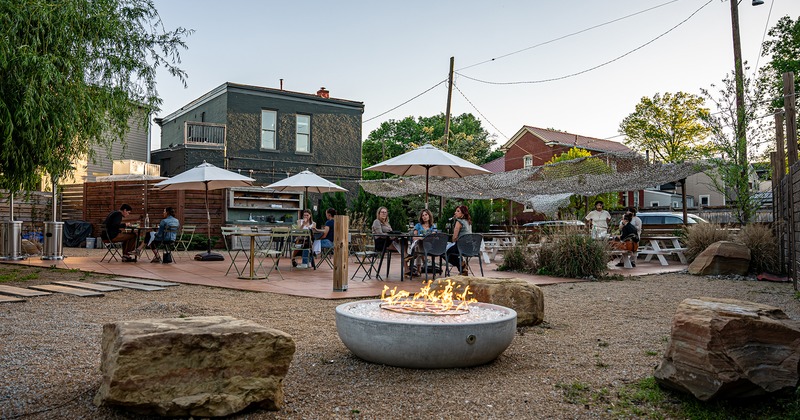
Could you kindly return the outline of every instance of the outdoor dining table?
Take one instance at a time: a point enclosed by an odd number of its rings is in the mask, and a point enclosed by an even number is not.
[[[143,237],[143,233],[148,233],[152,231],[157,231],[159,227],[158,225],[154,226],[142,226],[134,224],[135,225],[127,225],[124,230],[135,234],[136,238],[136,244],[134,249],[138,250],[142,242],[147,242],[150,237]],[[144,248],[147,250],[147,247]]]
[[[248,259],[249,267],[249,276],[240,275],[238,278],[243,279],[255,280],[256,279],[263,279],[267,277],[264,275],[257,275],[255,272],[255,259],[256,237],[269,237],[271,234],[271,232],[242,231],[236,233],[237,236],[250,237],[250,246]]]
[[[677,255],[682,264],[687,264],[687,260],[684,254],[685,248],[680,244],[679,237],[675,236],[642,236],[640,240],[640,248],[638,253],[642,255],[646,255],[645,262],[649,262],[654,255],[659,259],[661,265],[666,266],[670,264],[665,257],[667,255]]]
[[[408,248],[409,240],[415,236],[411,233],[401,233],[397,234],[389,233],[372,235],[376,238],[381,237],[386,237],[389,243],[387,243],[381,251],[380,260],[376,274],[376,278],[381,279],[380,274],[380,269],[381,269],[385,254],[390,251],[391,242],[398,239],[400,242],[400,251],[401,259],[400,280],[403,281],[404,277],[406,251]],[[389,278],[389,266],[387,263],[387,270],[386,277]]]

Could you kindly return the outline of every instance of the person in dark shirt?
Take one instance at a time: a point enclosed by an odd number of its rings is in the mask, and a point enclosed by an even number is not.
[[[137,236],[133,233],[125,232],[121,231],[128,226],[123,221],[124,218],[129,216],[132,210],[131,206],[127,204],[123,204],[119,209],[109,213],[104,222],[107,238],[103,238],[115,242],[123,242],[123,262],[136,262],[136,256],[135,251]]]

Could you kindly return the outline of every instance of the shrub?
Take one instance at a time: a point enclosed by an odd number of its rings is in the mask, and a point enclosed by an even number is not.
[[[751,257],[749,271],[754,273],[769,272],[778,273],[782,272],[779,261],[779,249],[778,242],[770,228],[762,224],[748,224],[742,227],[738,235],[736,236],[735,241],[744,245],[751,251]]]
[[[684,240],[686,247],[685,255],[689,262],[693,261],[696,257],[710,245],[718,241],[730,241],[730,234],[728,230],[720,229],[718,225],[711,223],[698,223],[688,227]]]
[[[208,249],[208,237],[205,235],[196,233],[193,238],[189,250],[199,250],[203,251]],[[216,245],[220,237],[212,236],[211,239],[213,245]],[[214,248],[214,246],[211,247]]]
[[[526,273],[531,273],[535,270],[534,255],[527,250],[527,247],[523,240],[523,243],[518,243],[504,253],[503,262],[497,269],[501,271],[510,271]]]
[[[576,233],[570,233],[551,237],[544,243],[538,251],[535,266],[537,273],[561,277],[580,278],[592,277],[599,278],[605,274],[608,260],[607,253],[608,243],[591,239],[588,235]]]

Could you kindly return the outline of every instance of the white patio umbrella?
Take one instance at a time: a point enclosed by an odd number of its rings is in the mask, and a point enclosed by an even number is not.
[[[425,175],[426,188],[425,199],[425,207],[428,208],[429,175],[454,178],[461,178],[472,175],[491,173],[491,172],[470,162],[448,153],[429,144],[426,144],[418,148],[367,168],[369,170],[385,172],[403,176],[416,175]]]
[[[211,224],[208,197],[208,191],[211,190],[234,187],[251,186],[255,180],[251,178],[217,167],[204,161],[201,165],[158,183],[153,186],[161,190],[205,190],[205,205],[206,209],[209,238],[210,240]],[[211,252],[211,242],[209,239],[208,251],[197,255],[195,259],[203,261],[220,261],[225,259],[221,254]]]
[[[304,191],[303,204],[303,209],[306,208],[305,204],[309,191],[317,193],[336,192],[345,192],[349,190],[329,181],[306,169],[296,174],[264,187],[278,191]]]

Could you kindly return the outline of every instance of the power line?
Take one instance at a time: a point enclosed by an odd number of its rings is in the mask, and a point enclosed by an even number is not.
[[[772,0],[765,25],[764,31],[762,37],[761,43],[759,45],[759,50],[757,56],[756,64],[753,70],[753,77],[755,77],[757,72],[765,38],[767,34],[772,10],[774,5],[774,0]]]
[[[483,80],[467,76],[457,72],[459,76],[481,83],[495,85],[536,84],[562,80],[580,75],[600,68],[617,61],[639,50],[652,43],[671,32],[689,20],[714,0],[709,0],[707,2],[688,16],[688,17],[658,36],[643,44],[615,58],[590,68],[577,72],[563,76],[546,79],[527,81],[500,82]]]
[[[679,0],[672,0],[665,3],[637,12],[618,18],[596,25],[565,35],[528,47],[509,53],[461,68],[456,71],[464,70],[501,59],[513,55],[526,51],[564,39],[604,26],[656,9],[677,1]]]
[[[447,82],[447,79],[444,79],[433,86],[427,89],[419,94],[404,102],[386,111],[368,119],[362,121],[362,124],[368,122],[384,115],[393,111],[414,100],[432,90],[440,85],[445,82]]]
[[[501,135],[507,140],[509,140],[508,136],[507,136],[498,128],[490,121],[488,119],[472,102],[458,87],[455,83],[453,86],[461,95],[475,110],[479,115]]]

